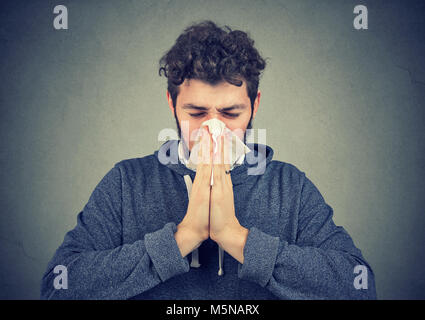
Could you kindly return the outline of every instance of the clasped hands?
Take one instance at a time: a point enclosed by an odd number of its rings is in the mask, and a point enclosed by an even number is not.
[[[196,174],[189,199],[188,209],[186,215],[178,226],[178,231],[185,231],[185,237],[176,237],[176,239],[186,243],[185,249],[180,247],[183,256],[199,246],[205,240],[209,238],[216,242],[227,252],[240,262],[243,263],[243,248],[245,244],[248,233],[248,229],[241,226],[235,214],[233,187],[230,173],[226,175],[226,171],[230,170],[229,140],[225,138],[223,134],[217,138],[217,152],[213,153],[214,142],[207,128],[200,128],[202,129]],[[210,185],[211,179],[211,175],[213,175],[213,186]]]

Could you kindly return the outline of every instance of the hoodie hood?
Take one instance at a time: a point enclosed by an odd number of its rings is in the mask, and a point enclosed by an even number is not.
[[[234,167],[230,172],[233,185],[243,184],[251,176],[261,175],[265,172],[266,168],[272,160],[274,152],[272,148],[266,145],[255,143],[245,143],[252,150],[246,154],[242,164]],[[180,140],[169,140],[162,144],[158,150],[154,152],[155,158],[161,163],[182,176],[189,175],[193,182],[196,172],[186,167],[180,160],[178,156],[178,144]]]

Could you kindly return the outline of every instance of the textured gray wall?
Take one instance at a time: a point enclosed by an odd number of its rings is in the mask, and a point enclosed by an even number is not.
[[[344,226],[373,268],[376,276],[378,297],[382,299],[425,299],[425,264],[424,233],[425,229],[424,164],[425,117],[424,104],[425,87],[424,2],[380,1],[275,1],[62,1],[2,1],[0,13],[1,136],[0,299],[38,299],[40,280],[48,262],[68,231],[75,226],[77,213],[82,210],[95,186],[111,167],[120,160],[148,155],[160,146],[156,136],[163,127],[175,128],[175,123],[166,103],[166,78],[158,76],[158,60],[172,45],[186,26],[202,19],[211,19],[222,25],[249,31],[262,55],[271,58],[260,83],[262,97],[254,128],[267,128],[267,142],[275,151],[275,158],[295,165],[313,181],[334,211],[336,224]],[[369,10],[369,30],[353,29],[353,7],[363,3]],[[58,4],[67,5],[69,30],[53,29],[53,7]]]

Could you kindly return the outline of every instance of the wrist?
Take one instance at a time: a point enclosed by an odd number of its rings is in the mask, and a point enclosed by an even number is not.
[[[181,223],[177,226],[177,232],[184,234],[186,239],[190,240],[192,242],[201,242],[209,238],[209,234],[208,230],[202,231],[200,231],[194,228],[187,224]]]
[[[247,228],[245,228],[239,224],[236,225],[228,226],[227,226],[223,228],[220,232],[211,233],[210,236],[211,239],[216,242],[221,246],[224,247],[226,244],[233,243],[236,238],[240,238],[247,235],[249,231]]]
[[[185,257],[191,252],[198,247],[199,247],[203,240],[195,235],[190,230],[186,228],[181,227],[179,228],[178,228],[174,235],[175,240],[180,251],[181,255],[183,258]]]
[[[239,262],[242,264],[244,263],[244,249],[247,239],[250,230],[240,225],[237,227],[224,229],[218,236],[213,239],[216,243]]]

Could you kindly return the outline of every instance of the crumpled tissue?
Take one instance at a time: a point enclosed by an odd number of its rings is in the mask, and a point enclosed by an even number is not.
[[[190,153],[190,156],[186,165],[189,168],[195,171],[200,159],[198,160],[199,149],[201,146],[201,135],[202,131],[201,128],[207,126],[212,137],[213,141],[213,153],[217,155],[219,142],[218,140],[221,135],[224,134],[226,139],[230,142],[228,145],[230,149],[228,153],[230,156],[229,162],[230,166],[230,170],[232,170],[235,164],[239,162],[245,154],[251,151],[251,149],[243,143],[241,139],[233,132],[230,129],[226,127],[225,123],[215,118],[213,118],[202,123],[197,135],[195,139],[195,142]],[[213,171],[211,177],[211,187],[213,184]]]

